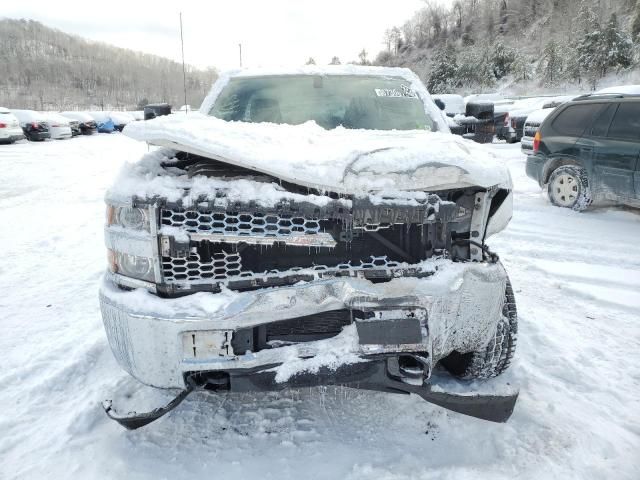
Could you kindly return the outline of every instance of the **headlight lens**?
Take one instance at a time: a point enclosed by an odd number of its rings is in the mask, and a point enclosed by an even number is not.
[[[119,252],[115,252],[110,250],[108,255],[110,271],[121,274],[129,277],[152,282],[155,280],[153,264],[152,259],[145,257],[141,257]]]
[[[116,225],[131,229],[149,231],[149,218],[148,211],[144,209],[132,207],[119,207],[107,206],[107,225]]]

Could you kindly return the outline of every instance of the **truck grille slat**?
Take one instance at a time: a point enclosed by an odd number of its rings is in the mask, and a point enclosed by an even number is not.
[[[175,210],[163,209],[161,213],[161,221],[162,225],[182,228],[191,233],[210,233],[253,236],[286,236],[304,234],[316,234],[320,232],[320,226],[319,219],[313,218],[307,218],[290,214],[274,214],[196,210]]]

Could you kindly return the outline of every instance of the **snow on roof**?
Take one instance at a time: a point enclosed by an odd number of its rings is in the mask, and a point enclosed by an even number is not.
[[[622,86],[615,86],[604,88],[596,92],[596,94],[640,94],[640,85],[624,85]]]
[[[545,108],[547,109],[542,109],[531,112],[528,116],[526,122],[528,123],[532,122],[540,123],[550,114],[554,111],[554,108]]]
[[[83,122],[93,121],[93,117],[91,117],[88,113],[84,112],[74,111],[64,111],[66,112],[61,112],[60,114],[68,118],[76,120]]]
[[[21,123],[32,122],[39,122],[45,120],[44,115],[38,112],[31,110],[24,110],[16,109],[11,111]]]
[[[40,112],[47,121],[54,121],[63,125],[68,126],[70,121],[71,120],[67,117],[62,115],[55,112]]]

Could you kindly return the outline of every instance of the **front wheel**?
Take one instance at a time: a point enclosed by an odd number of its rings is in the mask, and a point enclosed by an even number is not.
[[[517,334],[517,313],[514,294],[510,281],[507,279],[502,314],[497,325],[495,334],[487,346],[482,351],[463,353],[453,352],[441,361],[442,365],[454,376],[464,379],[485,379],[495,377],[501,374],[508,368],[515,353]]]
[[[574,165],[563,165],[554,170],[549,178],[548,189],[549,198],[552,204],[556,206],[568,208],[578,211],[584,210],[592,203],[591,193],[589,185],[587,173],[584,168]]]

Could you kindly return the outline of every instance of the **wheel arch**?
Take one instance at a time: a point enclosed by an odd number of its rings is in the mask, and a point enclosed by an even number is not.
[[[578,158],[570,156],[558,156],[549,159],[544,165],[542,170],[541,181],[540,183],[542,187],[547,184],[553,171],[562,166],[569,165],[573,165],[585,168],[585,165]]]

